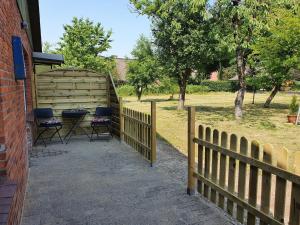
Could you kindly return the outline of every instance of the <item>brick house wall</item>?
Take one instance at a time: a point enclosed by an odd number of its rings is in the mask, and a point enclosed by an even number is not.
[[[27,139],[27,122],[32,116],[31,76],[33,75],[32,60],[31,61],[32,48],[30,44],[29,38],[25,30],[20,28],[22,19],[18,7],[16,0],[0,0],[0,144],[6,145],[7,174],[7,178],[17,183],[17,190],[10,209],[8,224],[19,224],[21,216],[28,174],[28,149],[29,147]],[[26,64],[27,78],[25,81],[16,81],[14,75],[13,57],[12,48],[12,35],[20,36],[22,40],[25,60]],[[26,95],[23,94],[26,86]],[[26,104],[27,111],[25,114],[25,105]],[[26,103],[24,97],[24,96],[26,96]]]

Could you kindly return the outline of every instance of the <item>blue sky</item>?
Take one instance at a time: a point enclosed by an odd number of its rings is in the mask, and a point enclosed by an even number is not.
[[[138,15],[130,12],[129,0],[40,0],[40,11],[41,19],[42,39],[44,43],[46,41],[54,44],[58,42],[63,33],[63,24],[69,24],[74,16],[81,17],[87,17],[96,22],[100,22],[104,27],[107,30],[111,29],[113,33],[112,36],[113,41],[111,45],[113,46],[105,55],[116,55],[120,57],[129,56],[131,51],[140,35],[143,34],[147,36],[151,36],[150,23],[147,17]]]
[[[116,55],[119,57],[129,56],[139,36],[143,34],[149,37],[151,36],[150,22],[146,16],[141,16],[131,12],[130,7],[129,0],[40,0],[41,30],[42,28],[42,42],[46,41],[56,45],[63,33],[63,24],[69,24],[74,16],[79,17],[87,17],[96,22],[100,22],[104,27],[107,30],[111,29],[113,33],[112,36],[113,41],[111,45],[112,46],[110,50],[104,54],[105,56]],[[212,2],[215,0],[209,0]]]

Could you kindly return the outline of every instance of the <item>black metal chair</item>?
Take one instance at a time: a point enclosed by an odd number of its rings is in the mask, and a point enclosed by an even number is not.
[[[99,128],[103,127],[107,128],[107,130],[110,136],[112,137],[111,127],[112,121],[111,123],[112,109],[108,107],[97,107],[94,115],[94,119],[91,122],[92,133],[91,134],[90,141],[94,140],[93,139],[93,134],[97,134],[97,138],[99,135],[100,134],[105,132],[99,132]]]
[[[38,135],[34,143],[35,145],[40,138],[41,138],[46,148],[46,144],[45,139],[43,136],[44,133],[52,129],[55,129],[54,133],[50,136],[50,142],[55,135],[57,133],[59,137],[61,142],[63,143],[63,141],[59,132],[62,128],[62,123],[53,117],[53,110],[50,108],[37,108],[35,109],[34,110],[35,119],[38,128],[42,128],[41,132]]]

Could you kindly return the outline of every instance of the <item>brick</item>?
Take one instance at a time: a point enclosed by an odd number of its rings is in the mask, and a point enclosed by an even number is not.
[[[13,67],[13,58],[11,44],[11,39],[13,35],[20,36],[27,56],[31,55],[32,51],[28,37],[25,31],[21,29],[20,25],[22,21],[16,1],[12,1],[0,0],[0,47],[1,51],[0,58],[0,144],[6,145],[6,153],[0,153],[0,170],[2,174],[7,174],[7,178],[17,183],[15,197],[10,200],[11,206],[9,214],[1,213],[0,224],[8,219],[8,225],[18,225],[20,222],[21,213],[27,180],[28,172],[28,151],[26,129],[25,125],[26,121],[26,116],[24,110],[24,81],[15,81]],[[26,82],[27,104],[28,113],[32,112],[32,101],[30,80],[33,73],[32,68],[32,62],[30,56],[26,60],[27,75],[28,79]],[[0,198],[0,211],[2,208],[2,200],[7,198]]]

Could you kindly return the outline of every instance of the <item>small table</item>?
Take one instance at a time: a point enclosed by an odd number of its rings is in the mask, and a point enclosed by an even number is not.
[[[66,118],[71,120],[72,125],[70,129],[64,138],[64,140],[67,139],[66,143],[67,145],[69,141],[72,136],[72,135],[77,128],[81,129],[88,138],[90,138],[88,134],[84,128],[80,126],[80,124],[84,119],[87,114],[90,113],[90,112],[84,109],[69,109],[67,110],[63,110],[62,115],[63,118]]]

